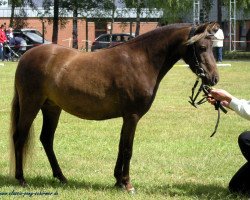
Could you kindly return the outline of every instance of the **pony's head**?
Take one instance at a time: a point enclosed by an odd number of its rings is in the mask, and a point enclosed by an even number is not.
[[[212,43],[213,36],[219,28],[219,24],[214,22],[212,23],[207,23],[194,27],[192,27],[189,33],[188,41],[184,43],[187,47],[185,53],[183,57],[184,61],[189,65],[191,70],[199,77],[201,78],[204,84],[212,86],[216,84],[219,80],[219,76],[218,73],[215,59],[213,54]]]

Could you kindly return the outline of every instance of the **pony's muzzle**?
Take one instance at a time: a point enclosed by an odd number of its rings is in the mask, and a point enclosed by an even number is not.
[[[211,86],[212,86],[216,85],[219,81],[219,77],[216,75],[214,76],[213,76],[209,79],[207,84]]]
[[[216,75],[208,77],[207,75],[204,77],[202,77],[202,82],[206,85],[212,86],[216,85],[219,81],[219,77]]]
[[[212,86],[216,85],[219,81],[219,77],[217,76],[213,76],[212,79],[211,84],[212,82],[211,86]]]

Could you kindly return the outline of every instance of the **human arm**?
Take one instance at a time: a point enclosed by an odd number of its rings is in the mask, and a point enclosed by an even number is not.
[[[244,118],[250,120],[250,101],[249,101],[242,99],[241,100],[235,97],[226,91],[221,89],[212,89],[210,92],[208,99],[208,101],[212,104],[216,103],[215,102],[215,100],[220,101],[222,105],[229,108],[233,110],[239,115]]]
[[[229,107],[233,110],[239,115],[244,118],[248,120],[250,120],[250,101],[249,101],[242,99],[238,99],[234,97],[231,101],[229,105]]]

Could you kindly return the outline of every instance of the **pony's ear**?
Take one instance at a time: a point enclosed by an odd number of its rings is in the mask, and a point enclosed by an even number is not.
[[[195,35],[205,32],[205,29],[206,31],[208,24],[209,26],[209,23],[205,23],[200,25],[196,28],[195,33]]]
[[[218,30],[220,27],[220,25],[216,22],[209,22],[202,24],[197,27],[195,33],[195,34],[199,34],[204,32],[208,32],[210,34],[215,34]]]

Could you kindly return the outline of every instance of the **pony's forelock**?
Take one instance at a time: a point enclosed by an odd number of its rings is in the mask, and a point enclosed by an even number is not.
[[[207,37],[212,37],[216,33],[219,28],[219,24],[214,22],[215,23],[209,23],[206,27],[204,31],[202,33],[196,34],[190,38],[187,42],[185,42],[186,45],[190,45],[195,43],[196,42]],[[197,30],[199,26],[197,26],[196,29]]]

